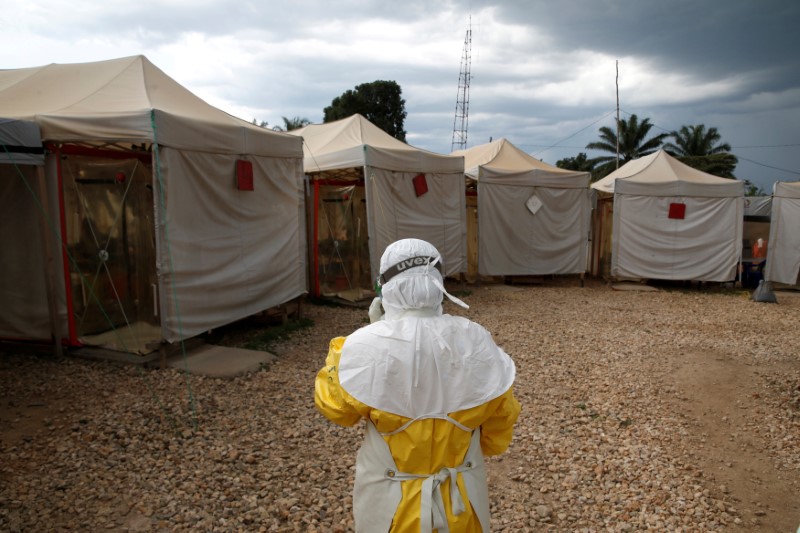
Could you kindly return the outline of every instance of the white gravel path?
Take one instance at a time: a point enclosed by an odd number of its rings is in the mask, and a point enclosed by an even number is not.
[[[590,279],[584,288],[568,277],[530,286],[483,285],[458,293],[472,308],[464,312],[448,303],[445,312],[465,315],[484,325],[518,364],[516,394],[524,407],[508,453],[489,462],[494,531],[794,531],[800,518],[800,296],[783,297],[778,305],[754,303],[744,293],[711,288],[652,292],[616,291]],[[348,333],[366,323],[366,309],[304,305],[304,314],[315,322],[276,347],[277,361],[268,369],[233,379],[188,376],[175,369],[157,370],[49,356],[5,355],[0,358],[2,445],[0,464],[0,531],[350,531],[353,467],[363,428],[338,428],[315,413],[312,380],[324,361],[329,338]]]

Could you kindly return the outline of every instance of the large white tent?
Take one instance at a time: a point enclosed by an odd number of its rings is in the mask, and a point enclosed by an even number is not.
[[[658,152],[629,162],[591,186],[601,194],[613,194],[613,218],[611,276],[620,279],[649,279],[711,281],[721,282],[735,280],[742,250],[744,182],[717,177],[692,168],[663,151]]]
[[[764,275],[766,280],[790,285],[797,285],[800,277],[800,181],[796,182],[777,182],[774,189],[769,240],[767,250],[767,258]]]
[[[398,140],[386,133],[358,113],[347,118],[329,123],[311,125],[289,132],[303,138],[305,172],[312,180],[310,207],[318,216],[312,216],[312,241],[315,281],[324,280],[327,258],[344,264],[341,271],[345,290],[371,289],[378,272],[380,257],[388,245],[400,238],[419,238],[432,243],[442,253],[446,276],[464,272],[466,268],[466,222],[463,180],[464,157],[443,155],[419,149]],[[342,249],[357,250],[362,246],[351,244],[357,240],[365,243],[364,266],[358,268],[359,257],[349,261]],[[325,207],[335,204],[341,208],[336,216],[346,230],[336,235],[333,212]],[[339,192],[328,190],[324,198],[319,186],[334,188],[340,184]],[[357,205],[353,204],[352,198],[362,198]],[[346,205],[350,206],[344,216],[342,211]],[[331,240],[334,246],[326,247],[326,242]],[[326,249],[333,252],[326,258]],[[318,290],[324,294],[325,286]]]
[[[38,215],[46,218],[58,248],[65,304],[61,311],[67,339],[74,345],[101,345],[127,352],[145,353],[161,343],[182,340],[286,302],[306,291],[304,210],[301,139],[260,128],[205,103],[142,56],[79,64],[52,64],[39,67],[0,71],[0,115],[36,122],[47,149],[45,172],[49,198],[39,198]],[[4,243],[4,257],[16,258],[29,243],[23,235]],[[0,310],[0,323],[7,324],[16,310],[4,304]],[[22,194],[3,198],[2,212]],[[3,278],[3,291],[15,291]]]
[[[502,137],[495,141],[452,153],[465,157],[465,176],[477,181],[478,229],[478,274],[496,276],[566,274],[585,273],[587,266],[588,243],[591,208],[589,183],[591,174],[563,169],[545,163],[524,152]]]

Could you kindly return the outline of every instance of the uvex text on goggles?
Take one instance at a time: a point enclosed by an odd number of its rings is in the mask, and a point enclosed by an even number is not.
[[[391,279],[396,276],[411,268],[421,266],[430,265],[436,268],[442,274],[442,266],[440,261],[436,261],[439,258],[427,256],[416,256],[405,259],[394,265],[386,269],[378,278],[378,285],[384,285]]]

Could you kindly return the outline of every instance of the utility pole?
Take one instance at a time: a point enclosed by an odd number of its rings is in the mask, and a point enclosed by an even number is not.
[[[619,168],[619,140],[620,128],[619,124],[620,119],[619,112],[619,88],[618,79],[619,77],[618,60],[616,60],[616,77],[615,81],[616,85],[616,168]]]
[[[471,77],[470,69],[471,59],[471,17],[469,26],[466,32],[461,62],[454,122],[451,147],[451,151],[467,148],[468,112],[469,110],[469,89]]]

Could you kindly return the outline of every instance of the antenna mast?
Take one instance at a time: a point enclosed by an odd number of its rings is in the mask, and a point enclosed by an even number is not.
[[[616,168],[619,169],[619,142],[620,126],[619,119],[620,121],[619,112],[619,88],[618,79],[619,77],[618,60],[616,62],[616,76],[615,80],[616,90],[616,133]]]
[[[471,55],[471,16],[470,23],[465,35],[464,46],[461,61],[458,89],[452,138],[451,151],[458,149],[467,149],[468,112],[469,108],[469,89],[471,77],[470,71]]]

